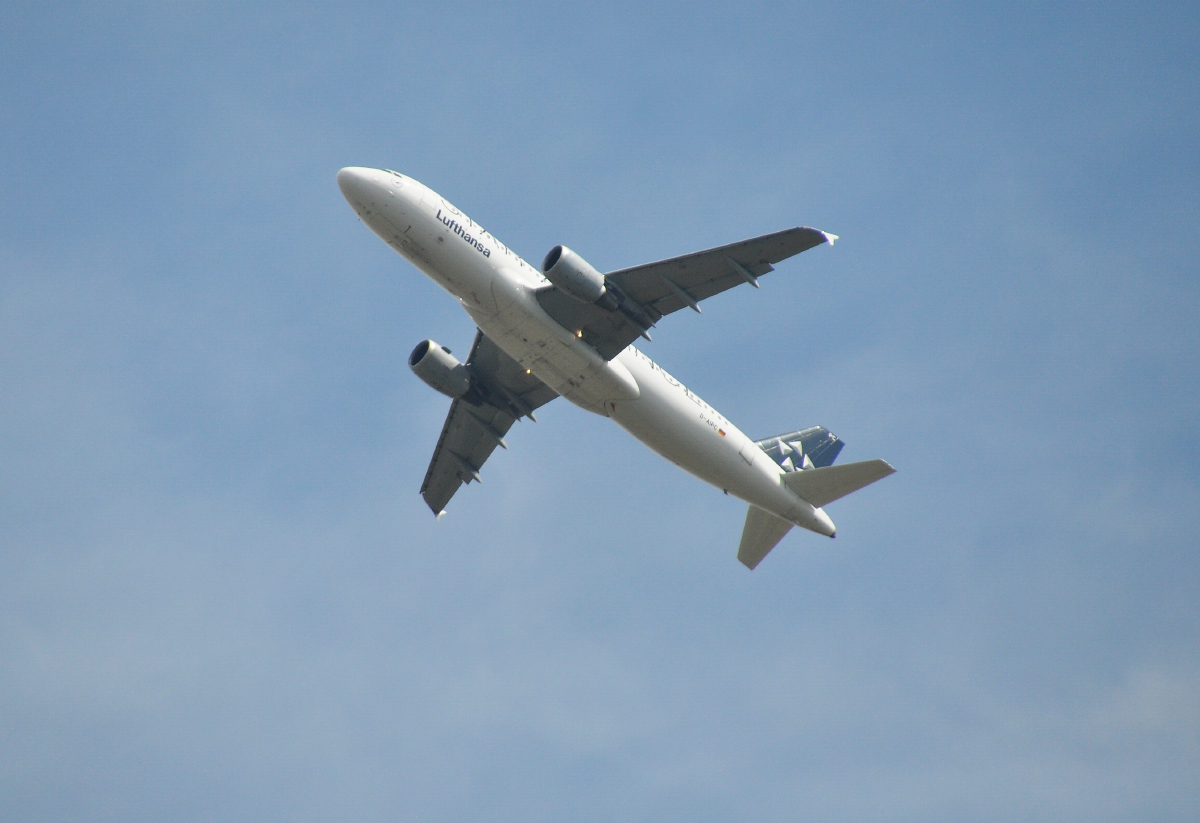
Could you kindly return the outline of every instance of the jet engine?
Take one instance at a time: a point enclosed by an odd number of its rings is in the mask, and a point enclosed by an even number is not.
[[[564,246],[560,245],[553,248],[546,256],[542,265],[542,272],[551,283],[573,297],[583,302],[595,304],[608,311],[615,311],[619,305],[617,298],[607,287],[605,277],[576,253]]]
[[[419,343],[411,353],[408,362],[413,372],[427,384],[439,392],[456,399],[464,397],[471,389],[471,376],[469,370],[452,355],[448,349],[428,339]]]

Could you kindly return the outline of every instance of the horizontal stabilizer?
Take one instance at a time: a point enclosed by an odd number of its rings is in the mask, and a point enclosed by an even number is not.
[[[780,541],[792,527],[791,523],[751,504],[748,510],[737,558],[752,571]]]
[[[882,459],[790,472],[783,476],[783,481],[789,489],[814,506],[819,508],[866,486],[895,472],[894,468]]]

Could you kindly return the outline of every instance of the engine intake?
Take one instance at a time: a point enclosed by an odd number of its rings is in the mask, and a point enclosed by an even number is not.
[[[473,388],[469,370],[452,355],[449,350],[429,338],[418,344],[411,353],[408,362],[412,371],[428,385],[441,393],[456,399],[464,397]]]
[[[605,277],[576,253],[562,245],[557,245],[547,254],[542,265],[542,272],[549,281],[571,296],[585,303],[595,304],[608,311],[615,311],[619,305],[617,298],[607,287]]]

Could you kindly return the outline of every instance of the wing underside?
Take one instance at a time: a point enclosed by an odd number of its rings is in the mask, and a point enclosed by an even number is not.
[[[476,337],[466,364],[472,375],[472,392],[452,403],[420,491],[432,511],[439,515],[462,484],[480,480],[479,471],[496,447],[504,444],[503,438],[517,419],[526,416],[533,417],[533,411],[559,395],[537,378],[530,375],[480,331]]]
[[[825,242],[833,242],[834,236],[812,228],[800,227],[666,260],[611,272],[605,276],[609,286],[618,296],[621,308],[611,312],[592,304],[583,303],[553,286],[538,291],[537,297],[544,310],[565,328],[578,333],[606,359],[612,359],[667,314],[689,307],[699,310],[696,304],[711,296],[744,283],[756,284],[756,278],[773,270],[773,264]]]

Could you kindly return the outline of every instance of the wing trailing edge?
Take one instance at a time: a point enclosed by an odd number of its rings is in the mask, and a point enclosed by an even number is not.
[[[504,437],[516,420],[523,416],[533,417],[533,411],[558,396],[551,388],[529,373],[478,330],[466,364],[472,377],[474,390],[452,403],[420,491],[429,508],[440,518],[449,501],[464,483],[481,482],[480,470],[497,446],[508,449]]]
[[[757,278],[773,270],[775,264],[816,246],[836,240],[836,235],[806,227],[798,227],[682,256],[610,272],[604,275],[606,287],[614,293],[619,310],[610,311],[582,301],[553,286],[538,290],[536,297],[543,309],[564,328],[578,334],[603,357],[609,361],[640,337],[649,338],[648,330],[664,316],[684,308],[699,311],[699,302],[745,282],[757,286]]]

